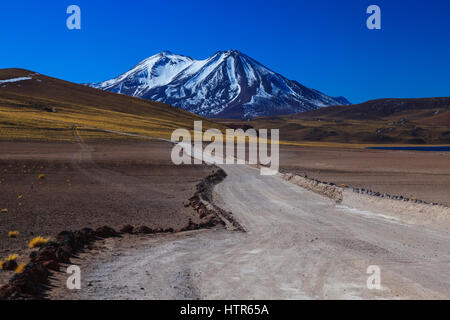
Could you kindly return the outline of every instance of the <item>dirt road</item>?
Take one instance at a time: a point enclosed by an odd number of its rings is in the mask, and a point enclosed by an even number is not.
[[[247,229],[248,233],[212,230],[159,237],[145,238],[132,244],[127,239],[106,241],[105,246],[110,249],[84,258],[89,264],[82,264],[83,284],[82,290],[68,293],[63,298],[110,299],[312,299],[403,298],[450,298],[450,232],[438,226],[409,225],[401,221],[372,213],[339,206],[330,200],[300,188],[285,181],[280,176],[261,176],[259,170],[244,165],[224,165],[223,168],[229,176],[215,188],[215,202],[224,209],[232,211],[239,222]],[[378,265],[381,271],[381,290],[368,290],[366,283],[369,276],[366,272],[369,265]]]

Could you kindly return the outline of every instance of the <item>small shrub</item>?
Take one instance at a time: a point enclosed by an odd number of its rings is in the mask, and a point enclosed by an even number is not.
[[[16,269],[18,265],[15,259],[13,260],[6,260],[1,263],[2,264],[2,268],[3,270],[12,271],[16,270]]]
[[[36,237],[30,241],[29,246],[31,248],[40,247],[44,245],[49,242],[49,238],[44,238],[40,236],[39,236],[37,237]]]
[[[13,261],[17,260],[18,256],[17,254],[13,254],[11,255],[4,259],[6,260],[4,260],[5,262],[9,261]]]
[[[8,236],[10,238],[14,238],[18,237],[19,233],[19,231],[15,230],[17,231],[9,231]]]
[[[43,174],[39,174],[38,179],[41,180],[45,179],[47,177]]]
[[[15,268],[15,273],[20,274],[18,273],[22,273],[25,267],[25,264],[23,263],[19,265],[18,265],[16,269]]]

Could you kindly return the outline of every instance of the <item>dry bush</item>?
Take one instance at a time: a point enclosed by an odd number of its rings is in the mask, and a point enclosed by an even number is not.
[[[24,268],[25,268],[25,264],[23,263],[19,265],[18,266],[15,270],[15,273],[19,273],[18,274],[23,272]]]
[[[49,242],[49,238],[44,238],[40,236],[39,236],[37,237],[36,237],[30,241],[29,246],[31,248],[40,247],[44,245]]]
[[[13,261],[17,260],[18,256],[17,254],[13,254],[11,255],[6,258],[5,257],[5,262],[8,261]]]
[[[19,234],[19,231],[15,230],[16,231],[9,231],[8,236],[10,238],[17,238]]]

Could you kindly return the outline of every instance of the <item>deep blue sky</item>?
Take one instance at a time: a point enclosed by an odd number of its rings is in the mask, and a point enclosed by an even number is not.
[[[217,1],[181,0],[174,1],[156,0],[105,1],[101,0],[39,0],[16,0],[11,3],[6,1],[0,2],[0,68],[19,67],[75,82],[97,82],[108,79],[128,70],[144,58],[165,50],[201,59],[208,57],[218,50],[238,49],[272,69],[289,78],[333,96],[343,95],[355,103],[376,98],[450,96],[450,0],[390,0],[352,1],[298,0],[294,1],[238,0]],[[66,7],[71,4],[80,5],[82,12],[82,31],[69,31],[66,27]],[[366,25],[366,8],[371,4],[380,5],[382,12],[382,30],[367,30]]]

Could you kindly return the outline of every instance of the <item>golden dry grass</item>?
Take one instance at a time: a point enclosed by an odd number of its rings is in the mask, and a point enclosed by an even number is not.
[[[16,261],[18,257],[18,255],[16,254],[12,254],[3,260],[6,262],[7,261]]]
[[[3,260],[0,260],[0,269],[1,271],[4,267],[5,263],[10,262],[15,262],[17,260],[18,256],[17,254],[11,254],[11,255],[7,257]]]
[[[25,264],[23,263],[19,265],[18,265],[16,269],[15,268],[15,273],[20,274],[18,273],[22,273],[25,267]]]
[[[40,236],[36,237],[29,242],[29,247],[31,248],[40,247],[44,245],[49,242],[50,239],[48,238],[44,238]]]
[[[15,230],[16,231],[9,231],[8,233],[8,237],[11,238],[17,238],[19,235],[19,231]]]

